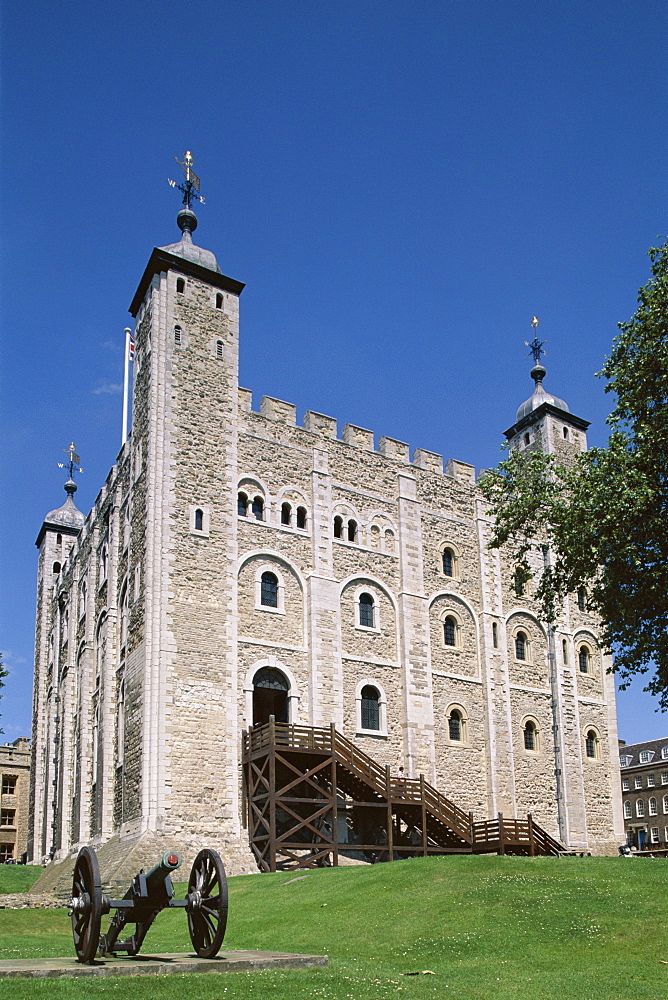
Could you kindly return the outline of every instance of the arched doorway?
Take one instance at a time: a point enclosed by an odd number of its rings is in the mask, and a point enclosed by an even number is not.
[[[253,677],[253,726],[262,725],[268,722],[271,714],[277,722],[288,723],[288,702],[289,682],[283,673],[274,667],[262,667]]]

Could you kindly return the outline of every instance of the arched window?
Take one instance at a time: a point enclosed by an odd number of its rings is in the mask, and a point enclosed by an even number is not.
[[[586,732],[585,740],[586,756],[591,759],[596,759],[599,755],[599,742],[598,735],[594,729],[591,729]]]
[[[395,539],[394,532],[390,529],[386,529],[384,536],[385,552],[389,554],[394,553],[395,549]]]
[[[371,547],[376,548],[376,549],[380,548],[380,530],[379,526],[375,524],[371,526],[369,534],[370,538]]]
[[[578,655],[579,671],[582,673],[588,673],[590,668],[590,654],[587,646],[584,645],[579,648]]]
[[[566,426],[563,429],[563,438],[567,440],[569,439],[569,430]]]
[[[217,340],[216,345],[216,358],[221,361],[224,357],[223,350],[224,345],[222,340]]]
[[[528,639],[526,633],[520,631],[516,634],[515,641],[515,659],[522,661],[526,661],[528,658]]]
[[[261,605],[268,607],[278,608],[278,580],[274,573],[266,571],[261,575]]]
[[[182,278],[177,278],[176,287],[177,293],[184,293],[185,289],[185,280]]]
[[[204,514],[202,508],[198,508],[195,510],[194,521],[194,527],[196,531],[202,531],[203,529]]]
[[[444,619],[443,626],[444,645],[451,647],[455,647],[457,644],[457,621],[452,615],[449,615]]]
[[[357,522],[353,519],[348,520],[347,533],[348,541],[353,542],[357,542]]]
[[[580,611],[586,611],[586,591],[584,587],[580,587],[577,592],[577,599],[578,607]]]
[[[374,687],[370,685],[366,685],[362,688],[361,695],[361,729],[378,731],[380,728],[380,712],[379,707],[380,695],[378,690]]]
[[[517,597],[525,595],[525,583],[523,575],[518,568],[513,575],[513,589]]]
[[[445,548],[442,553],[442,566],[443,574],[447,577],[453,577],[454,573],[454,554],[452,550],[453,549]]]
[[[216,296],[216,308],[218,309],[222,309],[223,307],[223,296],[220,292]]]
[[[56,541],[58,545],[62,544],[62,534],[60,533],[58,533],[56,537]]]
[[[525,433],[524,436],[524,441],[525,445],[528,445],[530,442],[530,437],[529,433]]]
[[[493,647],[498,649],[498,626],[496,622],[492,622],[492,629]]]
[[[461,711],[457,709],[453,709],[450,714],[448,720],[448,733],[450,741],[459,742],[464,742],[464,720]]]
[[[264,514],[264,502],[262,496],[256,496],[252,502],[252,513],[254,518],[258,520],[263,520]]]
[[[174,327],[174,339],[175,345],[179,346],[182,341],[182,328],[178,325]]]
[[[292,513],[292,509],[290,503],[284,502],[281,507],[281,524],[289,526],[291,523]]]
[[[632,819],[632,807],[631,802],[627,800],[624,803],[624,819]]]
[[[653,797],[650,797],[648,805],[649,805],[649,815],[654,816],[658,814],[657,798]]]
[[[638,799],[636,802],[636,815],[639,817],[644,817],[645,813],[645,805],[644,800]]]
[[[668,814],[668,795],[664,795],[663,800],[663,812],[664,814]]]
[[[568,647],[567,640],[563,638],[562,643],[562,658],[564,665],[568,665]]]
[[[248,498],[246,494],[241,491],[238,495],[237,508],[237,512],[239,516],[247,517]]]
[[[307,514],[306,509],[302,506],[297,507],[296,520],[296,524],[297,528],[301,530],[305,530],[306,526],[306,522]]]
[[[60,573],[61,569],[61,563],[57,561],[53,563],[52,571],[54,575],[56,575]]]
[[[338,515],[334,519],[333,531],[334,533],[334,538],[341,539],[343,536],[343,518]]]
[[[371,628],[375,628],[374,619],[374,599],[372,595],[368,593],[362,593],[359,597],[359,622],[360,626]]]
[[[536,751],[539,749],[538,744],[538,730],[536,724],[533,720],[527,720],[524,727],[523,733],[524,745],[524,749],[530,751]]]

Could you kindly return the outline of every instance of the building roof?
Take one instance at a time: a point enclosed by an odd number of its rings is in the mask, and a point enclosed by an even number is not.
[[[627,744],[619,747],[620,766],[625,769],[637,767],[654,766],[659,762],[668,767],[668,736],[635,744]],[[649,760],[640,760],[641,754],[650,754]]]

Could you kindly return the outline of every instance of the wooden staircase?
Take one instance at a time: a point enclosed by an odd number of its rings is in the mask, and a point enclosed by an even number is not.
[[[251,848],[262,871],[276,871],[279,867],[307,868],[339,863],[340,855],[373,862],[450,853],[478,853],[559,855],[566,849],[533,821],[530,813],[525,820],[503,818],[474,823],[473,814],[462,811],[421,776],[416,779],[400,779],[331,727],[323,728],[277,723],[272,717],[267,724],[242,733],[242,754],[244,807]]]

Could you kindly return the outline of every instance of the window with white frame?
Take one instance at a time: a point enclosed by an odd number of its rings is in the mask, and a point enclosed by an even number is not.
[[[641,751],[639,757],[641,763],[650,763],[654,755],[653,752],[647,751]]]
[[[652,844],[659,844],[659,829],[660,828],[656,827],[651,828],[650,839]]]
[[[637,775],[634,779],[634,785],[635,789],[639,789],[642,788],[642,777]]]
[[[624,819],[632,819],[632,805],[630,801],[624,801]]]
[[[201,505],[191,504],[189,507],[189,529],[191,534],[202,537],[209,537],[210,527],[210,508]]]
[[[630,789],[630,783],[629,779],[623,779],[622,782],[622,790],[625,791],[629,791]]]
[[[373,629],[376,627],[375,623],[376,613],[374,597],[370,593],[364,592],[359,594],[358,599],[358,623],[360,627]]]
[[[668,759],[668,745],[663,747],[661,751],[661,755],[662,759]]]
[[[663,800],[663,812],[664,814],[668,814],[668,795],[664,795]]]
[[[631,764],[632,758],[631,756],[626,755],[622,755],[620,758],[620,763],[622,767],[628,766]]]
[[[446,719],[447,723],[448,739],[452,743],[464,744],[468,742],[468,720],[464,709],[458,705],[453,705],[448,709]]]
[[[668,771],[663,771],[665,772],[661,772],[661,784],[664,785],[668,784]]]
[[[648,802],[649,814],[651,816],[656,816],[658,813],[657,799],[654,797],[650,797]]]
[[[255,577],[255,604],[256,610],[285,614],[285,589],[283,577],[278,568],[273,565],[269,566],[265,564],[257,569]]]
[[[598,732],[593,727],[586,730],[585,737],[585,747],[586,755],[590,760],[599,759],[600,757],[600,738]]]
[[[355,695],[356,701],[356,719],[357,731],[364,734],[383,736],[387,736],[387,719],[386,715],[387,705],[385,694],[380,684],[369,678],[358,683]]]
[[[539,745],[539,732],[537,722],[533,719],[527,719],[524,724],[523,731],[523,738],[524,750],[532,752],[538,752],[540,748]]]
[[[655,786],[655,776],[654,774],[651,774],[647,775],[647,783],[648,787],[652,787]]]
[[[636,802],[636,817],[644,817],[645,813],[645,805],[644,800],[638,799]]]

